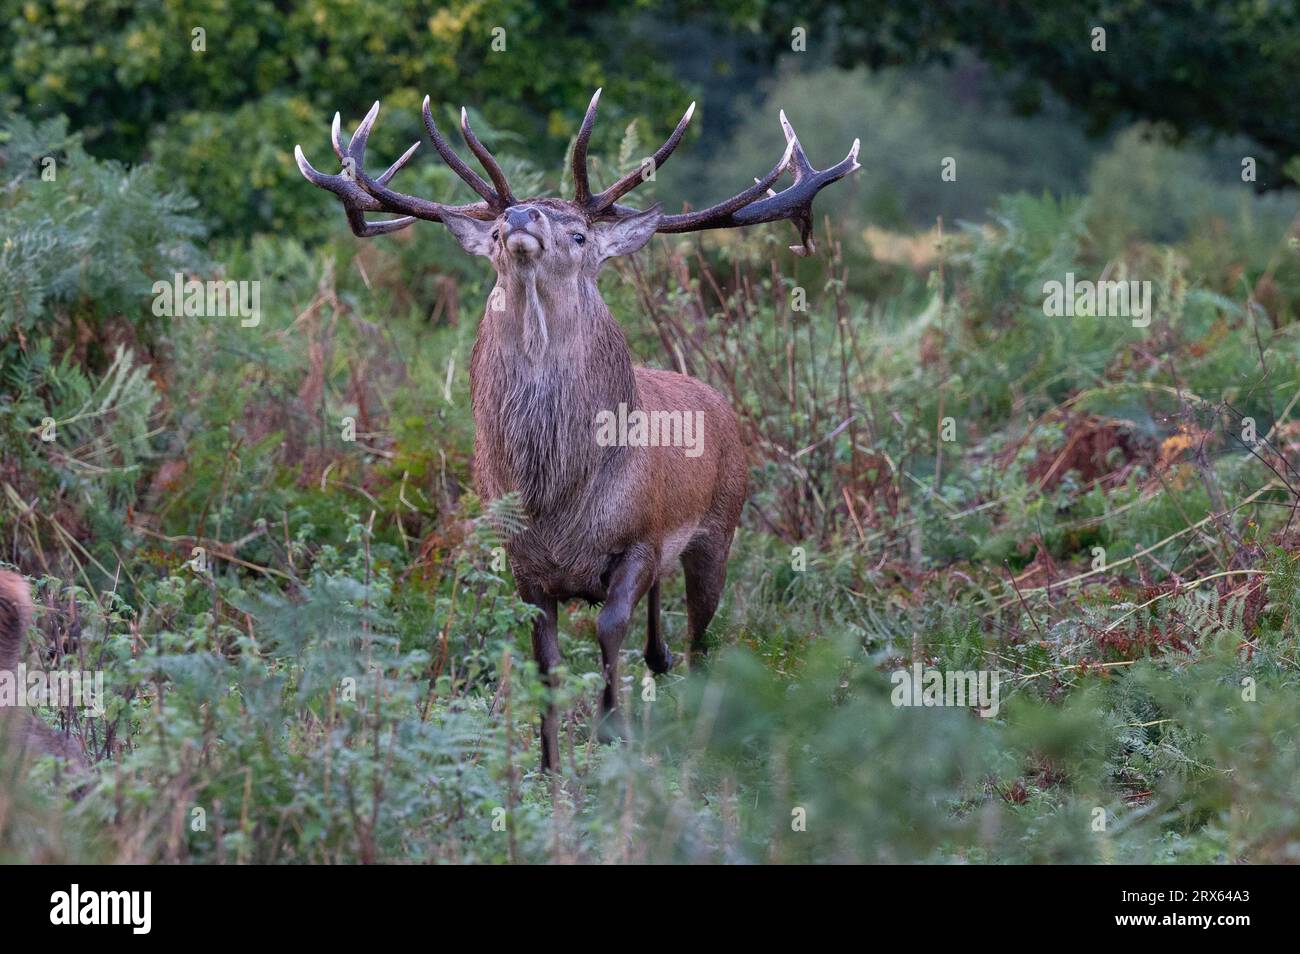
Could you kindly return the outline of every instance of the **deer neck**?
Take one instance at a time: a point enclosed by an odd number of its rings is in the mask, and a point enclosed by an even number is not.
[[[586,493],[603,461],[618,449],[599,446],[595,440],[597,412],[638,406],[636,381],[626,339],[591,280],[580,280],[557,294],[525,276],[498,280],[481,327],[472,372],[475,423],[482,453],[475,465],[493,470],[492,483],[506,492],[517,490],[532,515],[563,513],[586,504]]]
[[[581,353],[583,340],[582,329],[598,314],[612,321],[595,285],[590,280],[582,279],[557,288],[541,279],[535,268],[522,268],[508,276],[500,276],[488,302],[489,317],[496,317],[503,350],[513,352],[510,357],[540,368],[561,361],[571,352]]]

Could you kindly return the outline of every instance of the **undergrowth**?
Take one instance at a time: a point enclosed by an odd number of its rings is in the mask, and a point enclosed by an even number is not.
[[[649,678],[630,635],[623,687],[629,738],[599,746],[590,728],[601,677],[590,610],[562,612],[562,779],[537,774],[536,718],[546,696],[530,658],[530,609],[516,598],[500,545],[522,517],[511,499],[484,506],[471,492],[468,358],[485,275],[458,261],[437,232],[308,247],[283,237],[195,249],[202,227],[148,172],[88,160],[61,124],[12,126],[1,144],[0,557],[34,579],[39,618],[28,644],[29,663],[106,673],[104,714],[44,710],[94,761],[90,780],[70,778],[52,761],[0,766],[0,860],[183,862],[670,861],[1264,862],[1298,860],[1300,553],[1294,236],[1258,237],[1276,210],[1205,211],[1224,244],[1149,229],[1136,202],[1121,223],[1113,199],[1007,196],[990,223],[936,233],[920,263],[867,266],[860,241],[823,230],[821,259],[792,261],[776,229],[722,242],[666,239],[605,275],[603,289],[639,360],[706,378],[736,407],[751,453],[752,484],[706,666]],[[1042,283],[1069,271],[1152,281],[1156,305],[1148,328],[1115,318],[1045,316]],[[263,281],[261,322],[153,316],[148,289],[174,274]],[[998,673],[998,711],[894,705],[894,672],[913,667]],[[664,589],[668,641],[680,647],[686,627],[678,578]],[[57,193],[36,158],[61,155]]]

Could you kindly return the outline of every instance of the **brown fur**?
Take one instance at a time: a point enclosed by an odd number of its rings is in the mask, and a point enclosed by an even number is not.
[[[657,210],[638,224],[591,222],[570,202],[534,199],[485,224],[465,217],[447,223],[469,251],[489,256],[499,274],[472,353],[471,384],[476,433],[474,473],[479,495],[489,500],[516,491],[527,515],[527,527],[506,543],[521,596],[543,609],[534,628],[534,653],[544,678],[560,662],[556,633],[557,603],[575,598],[603,605],[596,625],[604,662],[603,729],[616,708],[618,655],[635,604],[650,593],[646,660],[652,671],[665,672],[672,663],[658,620],[658,580],[679,560],[685,569],[691,651],[703,651],[705,631],[721,596],[729,547],[746,497],[747,463],[735,417],[723,396],[700,381],[673,372],[634,367],[625,336],[599,294],[595,278],[604,259],[633,251],[652,235]],[[621,403],[633,410],[703,412],[702,454],[690,458],[683,447],[600,446],[596,440],[598,412],[615,411]],[[558,761],[554,715],[543,717],[543,766],[553,768]],[[532,255],[512,250],[506,244],[521,230],[538,240]],[[537,212],[535,220],[511,229],[506,216],[527,214]]]
[[[0,708],[0,747],[34,755],[53,754],[77,769],[85,766],[85,757],[73,740],[53,730],[26,708]],[[23,638],[32,621],[32,607],[28,585],[21,575],[7,571],[0,571],[0,671],[16,673],[20,658]]]

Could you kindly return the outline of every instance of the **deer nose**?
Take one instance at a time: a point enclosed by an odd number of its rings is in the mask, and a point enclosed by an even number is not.
[[[506,224],[509,229],[525,228],[532,222],[538,221],[540,214],[536,209],[526,206],[513,206],[506,210],[505,216]]]

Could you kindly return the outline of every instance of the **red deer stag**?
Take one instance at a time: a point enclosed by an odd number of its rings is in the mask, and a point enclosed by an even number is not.
[[[617,202],[663,164],[682,139],[695,108],[693,103],[655,155],[601,192],[592,193],[586,155],[601,92],[592,97],[572,151],[575,199],[516,198],[500,166],[460,113],[463,138],[492,181],[485,181],[454,152],[435,125],[427,96],[422,111],[429,136],[441,157],[483,200],[453,207],[393,191],[388,184],[416,151],[418,141],[378,177],[366,173],[363,154],[380,106],[377,101],[346,144],[335,114],[331,141],[344,169],[333,176],[316,171],[296,147],[297,164],[307,180],[339,197],[355,235],[365,237],[396,231],[418,219],[446,224],[467,252],[488,257],[498,276],[473,349],[470,377],[475,428],[474,472],[477,490],[486,501],[516,491],[527,517],[526,528],[509,538],[506,548],[521,598],[541,609],[532,629],[535,660],[548,686],[560,659],[557,637],[557,602],[575,598],[602,605],[596,622],[605,680],[599,726],[607,737],[616,705],[618,656],[634,607],[648,593],[647,667],[659,674],[673,664],[659,622],[659,580],[679,558],[684,570],[691,653],[699,652],[723,588],[728,552],[746,495],[747,463],[736,420],[723,395],[697,380],[667,371],[635,367],[623,332],[597,290],[597,274],[606,259],[636,252],[656,233],[681,233],[791,220],[800,230],[799,254],[812,251],[812,201],[819,190],[857,169],[858,141],[844,160],[825,170],[814,170],[783,112],[786,153],[767,175],[728,200],[698,211],[664,215],[658,206],[640,211]],[[543,770],[558,770],[557,726],[549,707],[541,721]],[[633,421],[641,413],[624,440],[599,440],[598,421]],[[778,193],[770,188],[789,169],[794,182]],[[366,221],[368,212],[398,214],[398,219]]]

